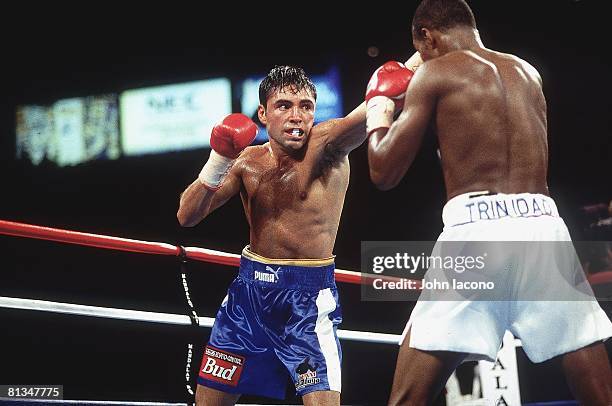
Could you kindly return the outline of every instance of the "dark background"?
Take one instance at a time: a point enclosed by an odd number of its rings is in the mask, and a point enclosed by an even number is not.
[[[175,218],[179,194],[196,176],[210,151],[200,150],[96,162],[61,168],[47,162],[37,166],[15,159],[15,107],[20,104],[47,104],[61,98],[119,92],[126,89],[224,76],[236,81],[254,74],[264,74],[276,64],[297,64],[313,75],[325,72],[333,63],[340,67],[345,114],[361,102],[371,72],[388,59],[406,60],[413,52],[409,27],[416,1],[407,1],[400,7],[388,4],[357,6],[330,13],[327,5],[295,4],[250,10],[236,5],[224,11],[150,8],[130,11],[94,6],[59,14],[57,10],[25,10],[10,14],[16,28],[3,30],[3,68],[0,118],[1,219],[137,239],[239,252],[248,241],[248,228],[237,197],[193,229],[180,228]],[[485,46],[518,55],[531,63],[542,73],[548,105],[550,165],[549,188],[575,239],[584,239],[581,205],[610,201],[611,124],[609,38],[602,1],[471,1]],[[64,384],[66,398],[91,399],[184,401],[185,343],[190,339],[205,343],[209,329],[193,332],[186,328],[1,309],[0,384]],[[172,313],[184,311],[177,259],[115,252],[0,236],[0,295]],[[377,191],[369,181],[365,146],[351,152],[351,179],[336,243],[337,267],[359,270],[361,240],[435,240],[442,227],[440,216],[445,196],[434,136],[428,137],[412,168],[398,187],[390,192]],[[384,404],[389,392],[397,349],[393,346],[344,342],[344,404]],[[358,286],[340,284],[345,328],[400,334],[412,308],[408,303],[361,303]],[[213,316],[235,272],[234,268],[197,263],[190,267],[191,294],[201,316]],[[566,399],[570,395],[554,361],[538,366],[528,365],[519,350],[523,401]],[[366,54],[371,45],[380,49],[376,58]],[[243,402],[262,400],[245,396]]]

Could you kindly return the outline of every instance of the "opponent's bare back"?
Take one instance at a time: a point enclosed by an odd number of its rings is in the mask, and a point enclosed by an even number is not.
[[[438,99],[435,116],[435,125],[439,140],[444,175],[448,198],[475,190],[488,190],[492,192],[515,193],[526,192],[548,194],[546,178],[547,172],[547,149],[546,104],[543,96],[540,76],[532,66],[517,57],[484,49],[455,51],[435,59],[424,65],[431,80],[437,82]]]
[[[547,145],[546,106],[540,75],[530,64],[512,55],[500,53],[484,48],[476,30],[469,27],[458,26],[442,31],[426,30],[426,39],[412,41],[425,62],[418,68],[407,89],[403,111],[388,131],[384,129],[375,131],[370,138],[369,153],[370,172],[373,182],[385,190],[396,186],[413,162],[428,127],[433,126],[438,136],[448,200],[463,193],[486,190],[499,193],[521,193],[525,192],[548,194],[547,181]]]

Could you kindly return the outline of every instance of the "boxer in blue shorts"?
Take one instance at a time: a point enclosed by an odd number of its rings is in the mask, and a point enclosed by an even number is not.
[[[549,194],[547,179],[548,160],[546,103],[540,75],[534,67],[518,57],[488,49],[482,43],[472,11],[464,0],[423,0],[415,12],[412,23],[413,44],[424,61],[409,83],[402,112],[395,121],[392,114],[394,77],[373,77],[366,95],[370,174],[373,182],[386,191],[398,184],[412,163],[429,125],[433,123],[438,136],[447,200],[443,213],[444,228],[435,247],[450,241],[523,241],[522,247],[538,246],[537,242],[570,241],[569,233]],[[565,280],[558,277],[569,271],[562,255],[550,258],[550,252],[511,253],[512,244],[506,243],[497,260],[515,265],[500,269],[496,278],[507,281],[499,288],[512,299],[502,302],[482,300],[424,300],[425,290],[411,315],[399,353],[389,405],[423,405],[432,403],[454,369],[465,359],[494,359],[505,330],[510,330],[521,339],[526,353],[534,363],[559,356],[572,391],[581,404],[612,405],[612,373],[603,341],[612,335],[612,324],[594,298],[573,300],[568,297],[551,303],[534,297],[519,299],[532,289],[541,292],[564,285]],[[506,404],[499,398],[490,404]]]
[[[284,398],[287,380],[291,380],[305,405],[339,405],[341,388],[340,367],[341,352],[335,333],[341,318],[333,276],[333,249],[349,179],[348,153],[365,141],[365,103],[343,118],[330,120],[314,126],[316,88],[302,69],[288,66],[274,67],[260,84],[258,118],[266,126],[270,140],[264,145],[247,147],[256,135],[256,125],[243,114],[231,114],[213,129],[210,142],[212,151],[198,178],[182,193],[177,217],[182,226],[195,226],[211,212],[239,193],[250,228],[249,247],[243,253],[239,275],[231,286],[217,317],[200,369],[196,398],[197,404],[216,405],[233,405],[242,393]]]
[[[198,380],[199,384],[227,392],[256,394],[281,399],[286,395],[288,373],[293,382],[298,395],[302,396],[315,391],[340,391],[340,373],[341,349],[335,332],[342,319],[334,276],[333,258],[318,260],[272,260],[253,254],[248,247],[243,250],[239,274],[228,290],[228,294],[219,311],[203,359]]]

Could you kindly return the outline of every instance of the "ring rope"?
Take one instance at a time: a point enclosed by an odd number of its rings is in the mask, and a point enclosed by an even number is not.
[[[0,219],[0,234],[38,239],[123,251],[150,254],[175,256],[179,257],[183,255],[181,247],[165,243],[144,241],[61,229],[8,221]],[[240,255],[226,252],[195,247],[184,247],[184,257],[194,260],[238,267],[240,263]],[[342,269],[335,269],[335,281],[356,284],[368,284],[374,279],[379,279],[391,281],[400,281],[399,278],[378,275],[374,275]]]
[[[41,239],[102,248],[142,253],[181,256],[181,248],[170,244],[129,239],[60,229],[2,220],[0,220],[0,234],[22,237]],[[239,266],[240,260],[240,255],[214,250],[195,247],[184,247],[184,256],[194,260],[233,266]],[[337,281],[355,284],[369,284],[374,278],[394,281],[400,280],[397,278],[366,274],[354,271],[339,269],[335,269],[335,277]],[[353,332],[346,330],[338,330],[338,335],[342,334],[342,338],[348,340],[359,340],[361,335],[353,336],[352,333],[374,334],[372,337],[381,339],[363,340],[369,342],[392,343],[399,343],[399,336],[383,333]],[[121,309],[109,309],[127,312],[128,313],[116,313],[124,316],[132,314],[152,314],[174,316],[181,319],[176,324],[192,324],[189,316],[147,312]],[[12,306],[3,306],[3,299],[22,300],[31,301],[33,300],[0,297],[0,307],[14,307]],[[74,306],[85,306],[82,308],[95,308],[92,306],[76,305],[61,303],[57,305]],[[209,319],[215,321],[211,318],[199,318],[200,327],[204,327],[203,320]],[[520,339],[515,339],[516,346],[521,346]],[[132,320],[147,321],[158,321],[137,318]],[[163,320],[159,322],[172,323]],[[99,317],[113,317],[100,315]],[[39,309],[49,311],[56,310]],[[34,301],[43,303],[45,301]],[[186,318],[190,322],[185,322]],[[74,314],[80,314],[73,311]],[[179,320],[175,318],[171,320]]]
[[[191,318],[186,315],[152,312],[113,308],[109,308],[77,304],[9,297],[0,297],[0,307],[24,310],[32,310],[76,315],[125,320],[160,323],[179,325],[192,325]],[[339,330],[337,332],[339,338],[344,340],[387,344],[398,344],[401,336],[393,334],[347,330]],[[199,326],[208,328],[212,327],[215,319],[210,317],[199,317],[198,322]]]

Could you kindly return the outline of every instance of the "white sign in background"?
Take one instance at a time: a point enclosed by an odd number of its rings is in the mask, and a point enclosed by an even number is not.
[[[487,361],[479,361],[480,374],[482,385],[483,397],[488,404],[493,405],[521,406],[516,353],[516,344],[514,336],[507,330],[503,339],[503,345],[499,352],[495,363]]]
[[[86,160],[85,148],[83,135],[83,121],[84,99],[80,98],[74,98],[70,99],[66,99],[55,102],[52,107],[55,133],[55,158],[59,166],[75,165]]]
[[[210,133],[213,126],[221,121],[223,117],[231,113],[231,87],[229,79],[221,78],[186,83],[129,90],[120,94],[120,107],[122,148],[125,155],[136,155],[209,147]]]

